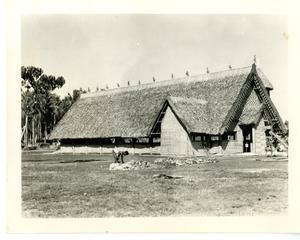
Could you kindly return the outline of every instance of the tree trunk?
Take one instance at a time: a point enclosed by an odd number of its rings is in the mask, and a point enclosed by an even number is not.
[[[27,147],[28,143],[28,116],[26,113],[25,122],[25,129],[24,142]]]
[[[38,118],[36,117],[35,117],[35,138],[34,139],[35,143],[37,143],[38,135],[38,126],[37,122]]]
[[[46,143],[47,135],[47,123],[45,122],[44,136],[44,143]]]
[[[41,140],[42,136],[42,129],[41,125],[42,127],[41,120],[41,116],[39,113],[39,118],[38,122],[39,132],[38,140]]]
[[[36,144],[35,139],[35,119],[36,118],[32,117],[32,144],[35,145]]]

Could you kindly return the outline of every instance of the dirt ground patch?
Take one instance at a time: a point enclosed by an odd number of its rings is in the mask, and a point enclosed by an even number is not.
[[[218,162],[211,164],[197,164],[178,166],[174,166],[167,168],[150,168],[131,171],[109,171],[109,166],[113,161],[111,156],[94,154],[61,154],[23,153],[22,158],[22,207],[24,216],[43,217],[103,217],[154,216],[202,216],[261,215],[287,215],[287,198],[288,181],[287,162],[271,162],[255,161],[255,157],[218,157]],[[136,160],[147,161],[152,165],[157,157],[141,156],[129,156],[124,161]],[[156,177],[152,176],[180,176],[180,178]]]

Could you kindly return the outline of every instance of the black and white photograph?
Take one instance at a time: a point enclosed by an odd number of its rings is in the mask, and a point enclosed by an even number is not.
[[[232,14],[35,14],[21,16],[21,60],[19,84],[21,97],[20,138],[18,143],[21,149],[21,205],[23,218],[115,218],[133,217],[274,216],[288,216],[289,121],[287,104],[288,42],[289,35],[287,17],[282,15]]]
[[[300,34],[297,1],[247,0],[183,0],[58,0],[0,0],[0,106],[4,108],[0,117],[3,140],[0,144],[0,190],[0,239],[141,239],[202,239],[298,239],[300,230],[299,151],[299,92]]]

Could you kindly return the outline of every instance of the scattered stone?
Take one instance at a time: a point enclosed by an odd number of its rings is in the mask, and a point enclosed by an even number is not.
[[[206,163],[215,163],[219,161],[214,158],[210,158],[204,159],[198,157],[182,158],[178,158],[170,157],[168,158],[159,158],[154,161],[155,164],[159,164],[167,166],[183,166],[195,164]]]
[[[146,161],[140,161],[132,160],[128,162],[121,164],[123,163],[114,163],[110,164],[109,169],[110,171],[117,170],[122,170],[120,171],[128,170],[132,170],[145,169],[150,167],[150,163]]]
[[[258,198],[258,201],[261,201],[261,198]]]
[[[109,167],[109,169],[110,171],[115,170],[124,170],[124,167],[121,166],[124,164],[116,163],[111,163]]]

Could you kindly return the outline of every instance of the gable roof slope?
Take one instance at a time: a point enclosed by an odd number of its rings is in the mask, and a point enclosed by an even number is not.
[[[101,92],[86,94],[82,95],[60,121],[50,135],[50,139],[70,138],[68,139],[83,138],[133,137],[145,137],[149,135],[156,117],[167,98],[173,107],[190,128],[190,131],[200,132],[204,132],[208,134],[218,134],[222,125],[234,103],[239,95],[242,87],[251,71],[251,67],[245,68],[235,69],[189,77],[158,82],[150,84],[146,84],[124,88],[119,88]],[[265,76],[260,75],[262,81],[270,88],[273,88]],[[202,100],[202,104],[198,102]]]

